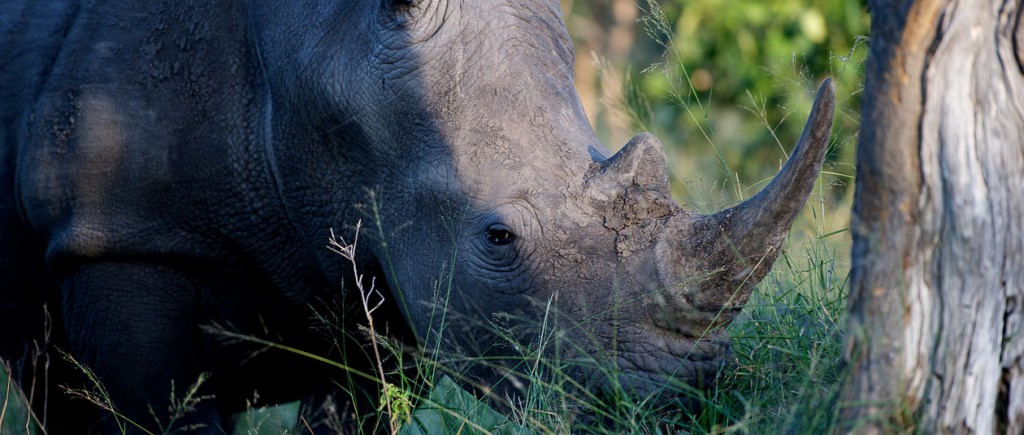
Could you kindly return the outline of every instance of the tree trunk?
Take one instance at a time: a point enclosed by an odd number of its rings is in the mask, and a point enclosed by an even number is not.
[[[922,433],[1024,433],[1024,160],[1024,26],[1019,1],[871,0],[872,32],[863,101],[854,211],[851,285],[845,358],[851,375],[843,389],[842,430],[882,434],[914,428]]]

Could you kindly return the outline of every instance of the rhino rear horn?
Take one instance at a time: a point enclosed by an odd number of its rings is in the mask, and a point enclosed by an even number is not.
[[[660,141],[650,133],[640,133],[630,140],[625,146],[612,156],[599,164],[598,172],[591,177],[589,183],[593,188],[593,193],[601,199],[615,198],[629,191],[654,191],[669,196],[669,178],[666,166],[665,157]]]

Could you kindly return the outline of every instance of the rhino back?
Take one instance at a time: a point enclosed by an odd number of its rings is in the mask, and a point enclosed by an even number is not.
[[[265,152],[266,88],[250,49],[241,6],[226,3],[156,2],[124,2],[47,5],[58,10],[40,14],[35,4],[5,6],[5,16],[14,16],[14,26],[37,29],[27,33],[13,27],[3,44],[18,47],[5,57],[2,72],[12,85],[3,91],[19,102],[4,109],[4,138],[8,164],[5,176],[13,177],[24,218],[33,230],[48,240],[47,257],[58,264],[63,257],[96,257],[106,255],[158,255],[254,264],[272,281],[294,281],[298,265],[284,263],[281,258],[301,258],[300,248],[289,244],[292,234],[275,189]],[[294,282],[284,288],[303,292]],[[295,255],[280,257],[291,248]]]

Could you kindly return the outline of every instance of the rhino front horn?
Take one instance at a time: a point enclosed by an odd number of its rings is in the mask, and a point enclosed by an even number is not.
[[[665,302],[653,316],[660,326],[696,334],[730,322],[746,302],[755,286],[769,271],[792,224],[808,197],[820,171],[829,141],[834,109],[834,91],[831,79],[826,79],[819,88],[812,110],[796,148],[780,172],[765,189],[741,204],[712,215],[695,215],[676,208],[657,244],[656,251],[659,275],[666,293]],[[680,313],[685,313],[686,319],[679,319]]]

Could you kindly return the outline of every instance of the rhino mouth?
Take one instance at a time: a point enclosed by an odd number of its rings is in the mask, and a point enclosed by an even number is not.
[[[635,402],[644,402],[667,406],[676,405],[692,410],[698,408],[701,401],[701,392],[714,386],[728,367],[734,364],[729,340],[725,333],[710,334],[699,339],[689,338],[674,334],[647,331],[642,335],[634,335],[617,343],[615,354],[594,359],[607,361],[601,366],[589,368],[586,385],[589,390],[604,398],[627,398]]]

